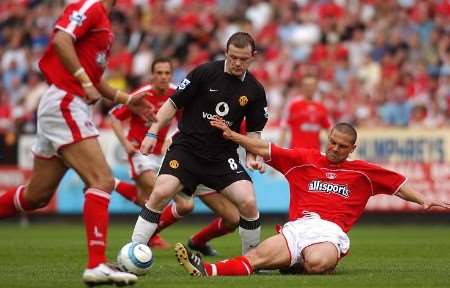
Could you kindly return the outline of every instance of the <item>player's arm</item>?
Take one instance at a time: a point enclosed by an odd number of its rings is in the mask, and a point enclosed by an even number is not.
[[[122,124],[122,121],[118,119],[113,115],[115,114],[110,113],[111,119],[111,125],[114,133],[124,148],[126,152],[126,153],[130,155],[135,153],[138,152],[138,151],[130,141],[126,137],[124,132],[124,128]]]
[[[101,96],[97,90],[94,86],[88,75],[84,69],[81,65],[75,50],[74,43],[74,38],[68,33],[62,30],[58,30],[55,34],[52,40],[52,44],[58,57],[63,65],[77,80],[84,90],[88,103],[93,103],[100,99]]]
[[[264,167],[265,169],[264,163],[263,163],[257,159],[257,155],[247,150],[246,151],[246,161],[247,167],[253,169],[258,170],[262,173],[266,172],[265,171]],[[255,139],[261,139],[261,133],[259,132],[247,132],[247,136],[250,138]]]
[[[97,86],[99,92],[103,95],[102,96],[116,103],[127,105],[127,108],[133,113],[137,115],[146,121],[155,121],[155,109],[153,105],[144,98],[149,94],[148,91],[144,90],[134,94],[129,94],[120,90],[111,87],[103,78]]]
[[[416,203],[420,205],[425,209],[429,209],[435,206],[443,208],[450,209],[450,202],[446,201],[442,201],[437,199],[427,197],[423,194],[421,192],[417,191],[405,183],[400,188],[395,194],[397,196],[407,201]]]
[[[216,116],[209,122],[212,126],[222,130],[224,138],[232,141],[240,145],[252,154],[261,156],[266,159],[270,157],[270,147],[269,143],[259,138],[255,138],[240,134],[231,130],[222,118]]]
[[[174,117],[177,111],[177,107],[176,106],[171,99],[168,99],[161,107],[158,111],[156,115],[156,122],[152,123],[151,127],[149,129],[141,145],[140,150],[143,154],[147,154],[151,153],[157,141],[158,137],[158,133],[160,129],[168,125],[169,123]]]

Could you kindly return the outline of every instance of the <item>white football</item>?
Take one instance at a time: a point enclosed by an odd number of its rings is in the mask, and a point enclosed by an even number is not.
[[[132,273],[136,275],[142,275],[146,273],[150,268],[153,263],[153,257],[151,249],[146,245],[135,242],[130,242],[123,246],[119,252],[117,259],[118,264],[120,269],[127,272]]]

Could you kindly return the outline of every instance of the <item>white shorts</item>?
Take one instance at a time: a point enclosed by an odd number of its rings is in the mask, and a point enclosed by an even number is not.
[[[52,85],[51,85],[40,101],[37,113],[37,136],[36,141],[32,148],[32,151],[36,157],[45,158],[51,158],[58,155],[59,150],[64,146],[81,141],[87,138],[96,137],[100,134],[92,120],[92,107],[86,104],[81,97],[71,94]]]
[[[346,233],[335,223],[321,219],[319,215],[315,213],[309,213],[297,220],[286,223],[283,227],[281,232],[287,242],[291,257],[291,266],[297,263],[303,263],[302,254],[303,249],[311,245],[324,242],[331,242],[337,249],[339,258],[348,252],[350,245],[350,241]]]
[[[160,167],[163,160],[163,155],[154,155],[156,154],[145,155],[140,153],[136,153],[129,157],[129,161],[131,169],[131,174],[132,178],[135,178],[139,176],[146,171],[152,170],[156,173],[157,173]]]

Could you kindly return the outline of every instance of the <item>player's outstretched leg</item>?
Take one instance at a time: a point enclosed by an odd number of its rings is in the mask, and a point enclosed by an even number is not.
[[[132,285],[136,283],[138,279],[136,275],[129,273],[119,271],[117,268],[107,264],[102,263],[94,268],[89,269],[85,269],[82,278],[85,284],[91,287],[97,285],[114,284],[118,286]]]
[[[195,254],[190,251],[181,243],[177,243],[175,246],[175,251],[177,259],[180,265],[182,265],[187,272],[192,276],[200,277],[207,276],[204,267],[202,258],[199,254]]]

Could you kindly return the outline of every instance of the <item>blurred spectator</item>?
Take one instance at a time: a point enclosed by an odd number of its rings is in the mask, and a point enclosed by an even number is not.
[[[377,125],[396,126],[450,127],[450,29],[448,23],[450,15],[450,2],[446,0],[394,0],[390,1],[358,0],[347,1],[337,0],[312,1],[299,0],[118,0],[117,9],[112,15],[113,31],[116,38],[106,76],[115,87],[132,90],[148,77],[150,63],[156,55],[174,58],[174,82],[178,82],[195,66],[206,61],[223,58],[225,42],[231,34],[239,30],[247,31],[257,39],[259,55],[251,68],[266,88],[269,103],[270,119],[269,125],[278,125],[289,98],[298,93],[298,83],[311,67],[317,71],[322,100],[333,122],[347,120],[359,125],[372,127]],[[38,75],[37,62],[49,40],[53,24],[67,0],[43,1],[27,1],[1,0],[0,5],[0,72],[3,97],[2,106],[2,121],[6,120],[8,110],[19,133],[35,130],[33,113],[42,88],[46,85]],[[105,117],[110,103],[103,102],[96,110],[98,122],[108,126]]]

